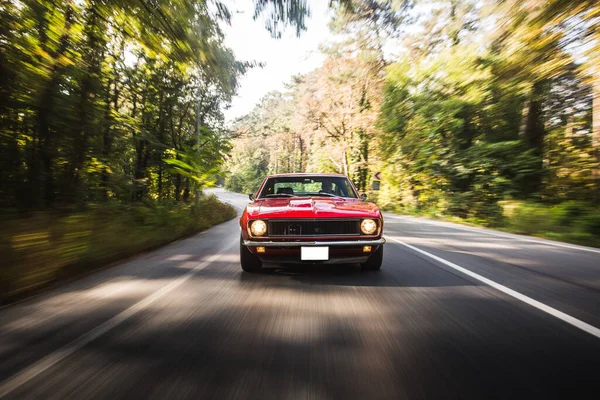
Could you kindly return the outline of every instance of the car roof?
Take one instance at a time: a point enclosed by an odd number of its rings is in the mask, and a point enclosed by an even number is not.
[[[270,175],[266,178],[277,177],[298,177],[309,176],[330,177],[343,177],[347,178],[347,176],[343,174],[331,173],[285,173],[283,174],[276,174]]]

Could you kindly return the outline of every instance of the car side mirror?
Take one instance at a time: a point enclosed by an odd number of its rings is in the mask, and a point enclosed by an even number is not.
[[[255,195],[252,193],[251,193],[248,195],[250,200],[253,201],[255,199]]]
[[[367,195],[365,193],[361,193],[363,194],[360,194],[360,198],[362,201],[366,201],[367,199]]]

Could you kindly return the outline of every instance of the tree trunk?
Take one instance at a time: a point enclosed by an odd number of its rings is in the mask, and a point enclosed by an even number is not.
[[[39,206],[40,192],[41,183],[40,182],[41,172],[40,155],[41,146],[39,136],[39,127],[36,126],[36,121],[32,125],[32,138],[31,143],[28,143],[25,148],[26,155],[25,156],[27,164],[27,187],[25,191],[26,195],[24,205],[26,209],[33,208]]]
[[[106,103],[104,119],[105,119],[106,126],[103,132],[102,151],[103,167],[101,181],[101,186],[102,196],[105,201],[108,199],[109,181],[109,169],[108,165],[112,146],[112,127],[113,121],[111,115],[111,102],[112,104],[112,109],[116,111],[118,110],[118,100],[120,95],[120,91],[118,85],[117,78],[115,77],[108,82]],[[115,86],[111,97],[110,93],[111,83]],[[136,105],[134,100],[133,109],[133,113],[135,114]],[[117,67],[114,65],[113,70]]]
[[[138,200],[139,187],[141,184],[139,181],[142,177],[141,165],[142,161],[143,148],[143,144],[140,139],[136,145],[136,155],[134,171],[134,189],[132,195],[132,200]]]
[[[543,170],[543,145],[545,133],[542,104],[547,90],[547,86],[545,81],[537,81],[533,85],[527,113],[523,135],[523,139],[526,145],[531,149],[536,161],[535,165],[536,171],[530,174],[529,182],[525,182],[524,192],[531,195],[539,192],[542,184]]]
[[[159,162],[159,166],[157,180],[158,180],[157,185],[157,196],[158,200],[162,200],[163,182],[163,167],[162,158]]]
[[[53,103],[52,98],[56,79],[53,78],[43,97],[42,95],[42,102],[37,112],[37,119],[39,135],[40,155],[42,170],[43,194],[43,203],[45,207],[52,207],[54,203],[55,192],[54,187],[53,162],[54,150],[53,138],[50,132],[49,113],[49,108]]]
[[[349,167],[347,151],[348,150],[344,149],[343,154],[342,160],[343,166],[343,171],[344,175],[349,176]]]
[[[185,186],[183,196],[183,200],[184,202],[188,202],[189,201],[190,193],[190,185],[189,178],[185,178]]]
[[[134,132],[133,136],[135,143],[136,154],[133,178],[133,187],[132,200],[135,201],[141,200],[144,190],[142,180],[144,177],[145,170],[144,159],[146,139],[142,137],[136,132]],[[141,121],[143,131],[148,125],[147,105],[149,93],[148,83],[143,93],[140,105],[142,115],[141,116]],[[134,107],[132,114],[132,118],[135,118],[135,114],[136,108]],[[148,62],[149,66],[154,66],[151,58]]]
[[[299,144],[299,159],[298,172],[305,172],[304,154],[305,152],[304,146],[304,142],[301,136],[299,134],[298,138]]]
[[[180,201],[181,193],[180,195],[181,189],[181,175],[179,174],[178,173],[175,177],[175,199],[176,201]]]
[[[598,73],[593,85],[592,121],[592,146],[596,162],[596,168],[593,169],[593,176],[596,183],[596,201],[600,201],[600,73]]]
[[[96,98],[101,95],[101,64],[104,57],[104,45],[100,32],[104,31],[96,11],[97,4],[93,0],[88,7],[84,30],[86,37],[86,46],[83,54],[88,64],[81,82],[79,109],[79,132],[75,138],[74,155],[70,168],[71,182],[71,189],[74,195],[72,200],[79,204],[84,203],[84,183],[82,177],[82,172],[85,162],[89,137],[95,137],[94,133],[97,132],[96,109]]]
[[[363,165],[361,169],[361,174],[360,178],[361,190],[366,192],[368,183],[369,173],[369,140],[366,134],[363,134],[362,147],[362,151],[361,153]]]
[[[50,111],[53,110],[54,100],[64,68],[55,64],[50,73],[50,79],[40,99],[40,102],[37,107],[37,120],[40,143],[40,157],[42,165],[43,187],[43,197],[45,206],[50,207],[54,206],[55,194],[54,173],[53,168],[54,148],[55,144],[50,129]],[[51,53],[53,59],[57,60],[64,56],[70,44],[70,28],[73,22],[73,16],[74,12],[70,2],[66,11],[64,32],[60,38],[58,48],[54,51],[48,48],[46,44],[47,37],[45,31],[46,28],[45,15],[41,16],[42,20],[40,24],[42,48]]]
[[[526,129],[528,117],[528,112],[530,103],[530,99],[527,99],[524,104],[522,109],[521,118],[521,122],[519,126],[519,137],[524,137]]]
[[[158,138],[160,143],[166,143],[166,137],[165,139],[166,129],[166,116],[164,100],[164,91],[161,91],[159,97],[159,105],[158,103],[159,111],[159,125]],[[164,152],[162,147],[159,147],[156,151],[158,154],[158,160],[157,160],[159,169],[158,173],[157,192],[158,199],[161,199],[162,195],[163,185],[163,160]]]

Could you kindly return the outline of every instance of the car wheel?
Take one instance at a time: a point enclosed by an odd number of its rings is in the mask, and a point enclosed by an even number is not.
[[[240,238],[240,260],[243,271],[250,272],[257,272],[261,270],[262,265],[262,261],[255,255],[248,250],[247,247],[242,244],[242,240]]]
[[[366,262],[361,264],[362,268],[366,270],[378,270],[381,268],[383,260],[383,245],[380,245],[378,249],[372,254]]]

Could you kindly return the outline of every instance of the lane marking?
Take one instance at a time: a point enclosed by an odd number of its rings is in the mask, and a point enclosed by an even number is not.
[[[410,219],[418,221],[420,223],[445,227],[451,229],[461,230],[475,233],[479,233],[494,236],[510,239],[515,239],[517,240],[551,246],[567,248],[577,250],[600,253],[600,249],[592,248],[584,246],[573,245],[549,240],[538,240],[515,234],[505,234],[497,232],[492,232],[488,230],[458,226],[449,222],[425,220],[414,217],[407,217],[388,214],[388,218],[400,220],[405,220]]]
[[[410,249],[420,253],[475,279],[492,287],[514,298],[532,306],[544,312],[569,324],[600,339],[600,329],[595,327],[556,309],[498,283],[482,276],[456,264],[428,252],[406,243],[398,239],[386,235],[386,238],[394,241]]]
[[[145,309],[165,296],[180,286],[200,271],[205,268],[220,257],[234,246],[234,242],[221,250],[180,277],[172,281],[168,284],[157,291],[144,298],[130,307],[69,343],[40,360],[32,365],[17,373],[0,384],[0,398],[4,397],[55,365],[80,349],[89,343],[103,335]]]

